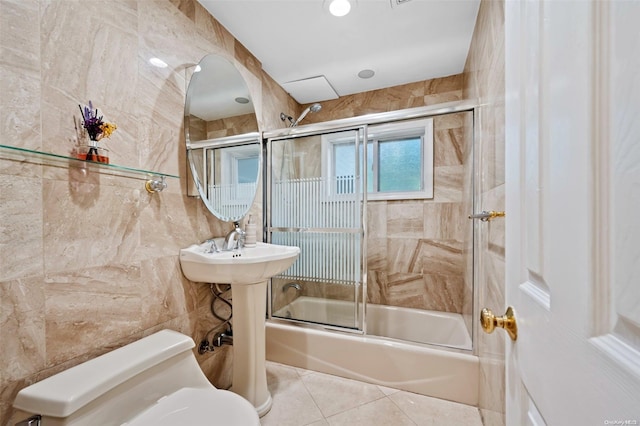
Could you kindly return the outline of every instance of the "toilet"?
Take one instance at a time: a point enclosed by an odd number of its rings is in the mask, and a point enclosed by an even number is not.
[[[14,407],[25,412],[41,416],[41,426],[80,425],[172,426],[197,424],[202,425],[246,426],[260,425],[259,417],[253,405],[239,395],[213,387],[201,370],[192,351],[195,344],[190,337],[171,330],[163,330],[154,334],[69,369],[22,389],[15,398]]]

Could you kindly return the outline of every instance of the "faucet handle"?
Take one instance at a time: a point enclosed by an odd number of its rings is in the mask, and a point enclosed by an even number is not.
[[[239,233],[236,245],[237,249],[243,249],[245,244],[246,238],[246,234],[243,230],[241,233]]]
[[[216,243],[214,239],[209,239],[205,241],[205,244],[210,244],[210,246],[208,252],[209,253],[216,253],[220,252],[220,249],[218,248]]]

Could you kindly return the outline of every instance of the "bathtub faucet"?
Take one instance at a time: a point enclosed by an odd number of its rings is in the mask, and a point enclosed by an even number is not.
[[[226,236],[224,241],[222,250],[226,251],[230,251],[235,249],[239,249],[243,248],[246,234],[240,227],[238,222],[234,222],[234,229]]]
[[[286,292],[289,288],[293,288],[297,290],[297,291],[301,291],[302,290],[300,284],[295,282],[291,282],[286,284],[282,287],[282,292]]]

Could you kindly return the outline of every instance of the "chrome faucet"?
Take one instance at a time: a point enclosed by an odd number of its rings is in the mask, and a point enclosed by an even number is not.
[[[236,249],[240,249],[244,247],[244,244],[246,235],[244,231],[240,227],[238,222],[234,222],[234,228],[225,238],[222,249],[224,251],[230,251]]]
[[[300,292],[302,289],[299,283],[293,282],[292,282],[285,284],[282,288],[282,292],[286,292],[289,288],[294,288],[296,291]]]

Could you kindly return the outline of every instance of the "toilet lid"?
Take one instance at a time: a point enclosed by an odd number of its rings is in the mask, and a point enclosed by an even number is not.
[[[125,424],[127,426],[165,426],[188,425],[209,425],[242,426],[260,425],[259,417],[254,407],[246,400],[238,395],[228,391],[215,389],[183,388],[172,394],[162,398],[153,406]]]

